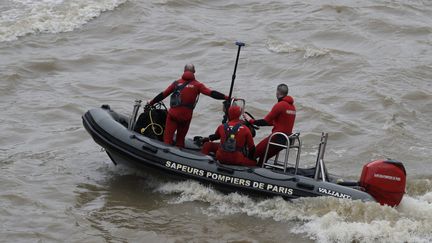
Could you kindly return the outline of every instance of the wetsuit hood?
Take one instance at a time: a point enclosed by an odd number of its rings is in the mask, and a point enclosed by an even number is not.
[[[194,73],[193,73],[189,71],[185,71],[182,76],[182,79],[186,81],[192,80],[196,80],[195,79]]]
[[[241,113],[241,108],[238,106],[230,106],[228,112],[228,116],[230,121],[237,120],[239,120]]]
[[[279,101],[284,101],[290,104],[293,104],[294,103],[294,99],[290,96],[286,96],[284,97],[279,99]]]

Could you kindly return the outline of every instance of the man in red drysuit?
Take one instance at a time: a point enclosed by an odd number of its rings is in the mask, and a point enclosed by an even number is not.
[[[176,146],[180,147],[184,147],[185,143],[185,139],[192,117],[193,111],[200,93],[219,100],[228,100],[227,96],[217,91],[211,90],[203,84],[195,79],[194,72],[195,74],[195,68],[193,64],[187,64],[184,69],[184,72],[180,80],[175,81],[164,91],[160,93],[152,100],[148,103],[151,105],[161,101],[171,94],[170,108],[167,116],[163,141],[167,144],[173,144],[173,138],[175,131],[177,131],[176,140]]]
[[[256,166],[256,161],[248,158],[245,154],[247,154],[246,148],[253,153],[255,147],[251,132],[248,127],[244,126],[239,119],[241,114],[241,108],[238,106],[231,106],[228,111],[229,122],[221,125],[217,128],[215,134],[208,136],[211,141],[220,139],[221,143],[207,142],[203,145],[202,152],[207,155],[211,152],[216,152],[216,159],[225,164],[239,165],[252,166]]]
[[[273,126],[272,133],[281,132],[287,135],[291,135],[295,120],[296,113],[296,109],[294,105],[294,99],[290,96],[288,96],[288,86],[285,84],[281,84],[277,86],[276,96],[279,102],[275,104],[270,112],[262,119],[256,120],[250,119],[248,120],[251,124],[259,126]],[[265,138],[257,145],[254,158],[259,158],[259,165],[262,165],[267,144],[270,136]],[[277,146],[270,145],[267,156],[267,160],[268,159],[274,156],[284,148]],[[276,136],[272,138],[272,142],[282,144],[286,144],[285,138],[281,136]]]

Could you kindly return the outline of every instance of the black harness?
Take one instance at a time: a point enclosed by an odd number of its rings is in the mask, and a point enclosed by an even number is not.
[[[236,141],[235,136],[242,124],[240,123],[238,123],[232,128],[229,127],[228,123],[224,123],[224,129],[226,137],[225,141],[221,145],[222,149],[227,152],[231,152],[242,151],[242,149],[238,149],[236,145]]]
[[[183,83],[184,84],[179,85],[178,81],[174,81],[175,88],[170,98],[170,106],[173,107],[181,107],[179,106],[187,107],[191,109],[194,109],[196,104],[196,102],[192,104],[183,104],[181,98],[181,91],[193,80],[189,80]]]

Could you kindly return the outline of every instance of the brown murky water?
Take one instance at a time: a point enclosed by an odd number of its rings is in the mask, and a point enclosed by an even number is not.
[[[9,242],[239,242],[428,242],[432,241],[432,129],[432,4],[428,1],[277,1],[123,0],[5,0],[0,2],[0,220],[0,241]],[[139,171],[113,165],[82,127],[81,115],[87,110],[105,103],[126,114],[131,112],[134,98],[150,99],[180,75],[184,63],[196,63],[198,79],[220,91],[228,93],[236,52],[235,40],[245,41],[238,69],[234,96],[246,98],[248,110],[258,117],[263,117],[275,102],[274,91],[277,84],[284,82],[290,86],[290,93],[295,99],[298,112],[295,129],[301,132],[305,147],[302,155],[306,163],[314,159],[321,130],[330,133],[326,159],[330,171],[356,179],[364,163],[374,159],[390,157],[404,162],[409,176],[407,194],[398,208],[383,207],[376,204],[325,198],[302,199],[289,202],[277,198],[265,200],[236,194],[226,195],[192,181],[177,183]],[[201,96],[190,130],[189,135],[207,135],[213,131],[222,116],[219,102]],[[271,130],[263,129],[258,133],[257,141]]]

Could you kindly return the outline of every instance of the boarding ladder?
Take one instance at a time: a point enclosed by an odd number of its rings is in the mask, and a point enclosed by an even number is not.
[[[295,149],[296,154],[295,173],[296,175],[298,171],[301,149],[301,141],[299,137],[300,133],[295,133],[288,136],[284,133],[278,132],[274,132],[276,133],[271,134],[267,144],[263,162],[262,167],[274,168],[282,170],[286,173],[288,166],[288,162],[290,151],[290,149]],[[283,149],[277,153],[275,157],[274,161],[267,161],[268,153],[270,145],[280,147]],[[285,139],[285,143],[283,144],[272,142],[272,138],[276,136],[281,136]],[[283,162],[279,160],[279,153],[285,149],[286,151]]]

